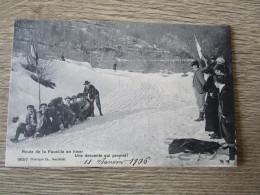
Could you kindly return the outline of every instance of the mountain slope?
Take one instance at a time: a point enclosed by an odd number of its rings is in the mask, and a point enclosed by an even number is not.
[[[14,135],[17,124],[11,124],[12,117],[19,115],[22,122],[22,117],[26,111],[26,105],[30,104],[37,105],[37,83],[31,80],[27,73],[22,69],[16,68],[11,74],[11,80],[7,142],[8,151],[7,156],[11,159],[10,153],[24,149],[82,150],[86,153],[111,153],[122,154],[129,153],[133,157],[139,158],[151,157],[153,160],[150,165],[171,165],[182,166],[178,159],[165,161],[165,158],[168,154],[168,145],[165,144],[166,138],[195,138],[209,140],[207,133],[204,130],[204,122],[198,123],[193,121],[197,114],[197,108],[195,102],[195,98],[191,84],[192,80],[191,74],[186,77],[181,77],[181,74],[176,74],[164,75],[157,73],[142,74],[125,71],[116,71],[105,69],[93,69],[89,63],[85,62],[51,60],[49,63],[52,63],[55,70],[55,79],[56,86],[55,90],[42,87],[42,101],[48,103],[51,99],[59,96],[64,97],[73,95],[83,91],[83,84],[85,80],[89,80],[100,92],[101,103],[104,116],[100,117],[96,112],[96,117],[90,118],[86,121],[62,132],[49,135],[39,139],[26,139],[16,145],[8,140]],[[12,59],[15,61],[21,61],[21,59]]]

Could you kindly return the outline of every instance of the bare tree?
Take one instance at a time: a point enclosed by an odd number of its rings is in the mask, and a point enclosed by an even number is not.
[[[43,59],[39,59],[38,66],[38,74],[39,78],[45,80],[49,81],[53,81],[54,79],[54,70],[52,64],[51,65],[49,61]]]

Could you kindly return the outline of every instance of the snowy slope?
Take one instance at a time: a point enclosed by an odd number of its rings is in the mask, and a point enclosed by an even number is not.
[[[8,153],[22,148],[31,149],[58,149],[69,150],[73,149],[77,150],[81,149],[90,153],[128,153],[140,157],[152,157],[153,161],[150,166],[170,165],[180,166],[203,165],[203,163],[213,166],[212,162],[205,160],[200,163],[191,161],[185,163],[177,159],[164,160],[168,154],[168,145],[164,143],[169,138],[193,138],[209,140],[209,137],[204,130],[204,122],[197,123],[193,120],[198,116],[198,112],[192,87],[192,77],[191,73],[186,77],[181,77],[181,74],[162,75],[159,73],[144,74],[125,71],[116,71],[105,69],[93,69],[89,63],[84,62],[52,60],[48,63],[52,63],[55,70],[55,80],[56,86],[55,90],[49,88],[41,87],[42,93],[42,101],[47,103],[53,98],[60,96],[62,97],[71,96],[83,91],[83,84],[85,80],[89,80],[100,92],[101,103],[104,116],[100,117],[97,112],[95,118],[90,118],[85,122],[74,126],[60,133],[53,134],[37,140],[27,139],[15,145],[8,140],[14,135],[17,124],[10,123],[13,116],[20,116],[22,122],[26,109],[26,105],[31,104],[37,106],[37,101],[38,86],[36,82],[32,81],[27,73],[17,65],[15,69],[11,74],[11,79],[7,141]],[[13,59],[13,63],[17,63],[23,59]]]

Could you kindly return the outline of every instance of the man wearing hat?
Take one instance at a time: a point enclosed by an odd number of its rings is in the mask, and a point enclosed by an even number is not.
[[[226,85],[232,88],[233,86],[233,81],[232,76],[229,72],[225,62],[224,58],[220,57],[216,59],[216,64],[213,69],[215,75],[219,76],[223,76],[224,77],[225,83]]]
[[[229,160],[235,160],[236,149],[235,142],[235,118],[234,105],[234,101],[233,92],[231,88],[225,84],[225,78],[222,76],[214,76],[214,82],[216,86],[219,90],[219,103],[221,110],[221,123],[223,130],[224,134],[223,136],[228,145],[229,151]]]
[[[20,134],[24,134],[24,137],[30,137],[34,135],[36,128],[37,123],[36,110],[35,110],[33,105],[28,105],[27,108],[27,113],[25,123],[19,123],[17,129],[16,128],[16,133],[15,137],[10,139],[13,143],[18,142],[18,141]]]
[[[196,122],[203,121],[204,119],[204,108],[205,98],[205,94],[203,90],[203,86],[205,85],[205,82],[203,74],[200,68],[199,69],[199,65],[198,61],[193,61],[190,65],[192,68],[194,72],[193,81],[193,87],[194,89],[197,102],[197,105],[199,109],[199,117],[196,119],[195,120]]]
[[[71,104],[71,99],[68,95],[66,98],[65,96],[65,104],[68,106],[72,105]]]
[[[91,115],[92,116],[94,116],[94,100],[96,100],[96,105],[98,108],[100,115],[103,116],[101,109],[101,105],[100,100],[99,92],[92,84],[91,85],[89,81],[84,81],[86,82],[82,85],[85,85],[83,93],[88,93],[90,101]]]

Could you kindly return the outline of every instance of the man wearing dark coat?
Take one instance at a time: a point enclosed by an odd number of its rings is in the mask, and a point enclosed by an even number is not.
[[[77,98],[74,94],[71,98],[71,100],[70,107],[73,112],[74,114],[75,112],[75,118],[76,116],[75,120],[80,120],[82,118],[81,115],[81,111],[79,103],[77,102]]]
[[[41,105],[40,103],[40,111],[38,111],[37,116],[37,120],[38,124],[37,122],[36,133],[36,137],[42,137],[51,133],[52,131],[52,127],[50,117],[48,116],[46,110],[47,112],[47,105],[46,103],[42,103]]]
[[[62,100],[62,97],[57,97],[59,98],[56,98],[51,101],[54,105],[57,111],[58,115],[59,116],[61,121],[62,121],[64,128],[69,128],[73,126],[74,125],[75,115],[72,111],[69,106],[65,105]]]
[[[80,111],[80,115],[79,120],[81,121],[86,120],[90,115],[91,117],[91,106],[90,108],[91,103],[89,99],[82,93],[79,93],[77,96],[78,99],[77,100],[79,105]]]
[[[205,82],[203,74],[200,68],[199,69],[199,65],[198,61],[194,61],[190,64],[194,72],[193,81],[193,87],[194,89],[197,102],[197,105],[199,109],[199,118],[194,120],[197,122],[202,121],[204,120],[204,108],[205,98],[205,94],[203,90],[203,86],[205,85]]]
[[[99,92],[93,85],[91,85],[89,81],[85,81],[84,85],[85,85],[83,93],[87,93],[89,97],[90,103],[91,112],[91,116],[94,116],[94,100],[96,100],[96,105],[98,108],[100,115],[101,116],[103,116],[101,109],[100,97]]]
[[[215,65],[215,63],[212,63],[204,68],[202,71],[208,77],[204,86],[203,89],[206,93],[205,110],[205,131],[211,131],[214,133],[211,135],[211,139],[220,139],[221,137],[219,126],[218,109],[218,90],[215,85],[214,83],[213,74],[213,68]]]
[[[224,134],[223,136],[225,140],[228,145],[229,151],[229,160],[235,160],[236,151],[235,140],[235,121],[234,104],[234,100],[233,91],[230,87],[225,84],[225,78],[222,76],[214,76],[214,82],[216,86],[219,90],[219,97],[218,97],[221,110],[221,123],[223,130]]]
[[[223,57],[219,57],[216,59],[216,63],[213,69],[214,74],[217,76],[222,76],[224,79],[226,87],[227,85],[233,92],[233,80],[232,76],[229,72],[227,66]],[[219,104],[218,110],[219,126],[221,134],[225,134],[223,132],[223,129],[221,123],[221,108]]]
[[[57,132],[58,131],[64,129],[64,128],[63,124],[58,115],[58,113],[53,103],[49,103],[48,106],[46,113],[47,117],[50,119],[51,123],[51,133]]]
[[[233,79],[231,73],[229,72],[226,64],[224,58],[220,57],[216,59],[216,63],[213,69],[215,75],[219,76],[223,76],[223,77],[225,81],[225,85],[231,87],[229,88],[233,89]]]
[[[117,66],[116,62],[113,66],[113,70],[116,71]]]
[[[33,105],[28,105],[27,108],[27,113],[25,123],[19,123],[17,129],[16,128],[16,133],[15,137],[10,139],[13,142],[18,142],[18,141],[20,134],[24,134],[24,137],[30,137],[34,135],[36,130],[37,120],[36,114],[36,110],[35,110]]]

